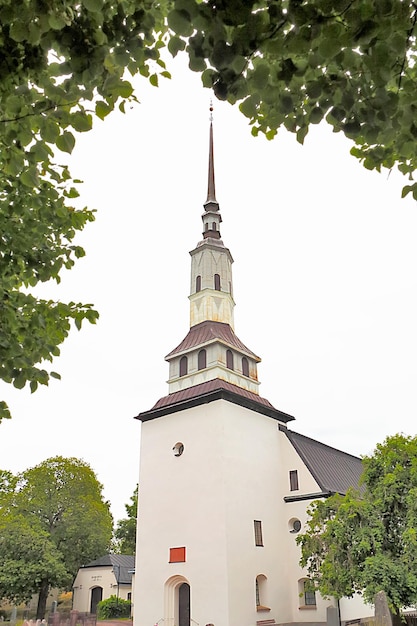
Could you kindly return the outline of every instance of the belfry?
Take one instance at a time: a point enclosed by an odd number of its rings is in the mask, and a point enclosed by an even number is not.
[[[306,509],[311,501],[337,492],[342,493],[357,483],[362,470],[360,459],[287,429],[293,417],[277,409],[266,399],[260,396],[257,368],[260,358],[239,339],[234,330],[233,257],[221,238],[221,215],[215,192],[213,122],[210,118],[207,198],[204,204],[202,238],[191,252],[190,311],[190,330],[184,339],[165,357],[169,364],[168,394],[137,416],[142,423],[139,484],[139,509],[134,597],[134,626],[264,626],[326,623],[326,607],[335,605],[335,601],[323,599],[306,584],[306,575],[299,565],[300,554],[294,538],[307,519]],[[365,616],[361,599],[340,602],[342,621]]]

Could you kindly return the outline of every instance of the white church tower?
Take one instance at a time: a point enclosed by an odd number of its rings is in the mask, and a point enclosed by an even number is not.
[[[166,356],[169,366],[169,393],[148,410],[136,416],[142,423],[139,487],[139,507],[134,604],[135,626],[256,626],[325,622],[328,603],[304,587],[305,577],[298,564],[299,551],[294,538],[306,519],[305,504],[355,483],[360,472],[360,460],[288,430],[286,425],[293,417],[276,409],[258,393],[257,363],[261,360],[234,334],[233,259],[220,234],[221,217],[215,191],[213,148],[213,127],[210,121],[208,193],[203,215],[203,238],[191,252],[190,331],[177,347]],[[342,463],[346,482],[340,489]]]

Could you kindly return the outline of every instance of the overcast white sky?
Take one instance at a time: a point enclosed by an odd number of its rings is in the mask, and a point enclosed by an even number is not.
[[[401,200],[401,187],[408,182],[398,175],[366,171],[349,153],[349,142],[325,126],[314,128],[301,148],[293,136],[281,130],[274,142],[252,138],[249,125],[237,108],[215,101],[214,121],[216,189],[223,219],[222,237],[234,257],[235,330],[240,339],[263,359],[259,367],[260,393],[276,407],[297,417],[291,428],[355,455],[367,454],[390,433],[416,434],[417,306],[417,204],[410,199]],[[0,423],[1,467],[17,473],[57,454],[84,458],[97,474],[116,520],[125,516],[125,507],[138,480],[140,423],[132,418],[167,393],[168,366],[163,357],[181,341],[189,329],[189,252],[201,238],[201,216],[207,185],[209,91],[201,89],[199,76],[185,69],[184,60],[170,63],[174,78],[155,90],[142,79],[136,83],[140,105],[95,124],[95,130],[80,137],[71,159],[72,174],[84,180],[81,203],[98,209],[97,219],[79,238],[88,255],[64,276],[61,286],[44,290],[50,297],[95,303],[101,315],[98,325],[73,332],[53,366],[63,377],[32,395],[1,384],[0,393],[12,409],[14,419]]]

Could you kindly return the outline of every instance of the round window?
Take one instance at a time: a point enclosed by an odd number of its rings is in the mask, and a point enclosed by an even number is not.
[[[289,532],[294,534],[298,533],[301,529],[301,525],[302,527],[300,520],[296,518],[291,518],[289,521],[288,525],[289,529]]]
[[[173,448],[174,456],[178,457],[181,456],[184,450],[184,446],[183,443],[179,442],[177,442],[174,446]]]

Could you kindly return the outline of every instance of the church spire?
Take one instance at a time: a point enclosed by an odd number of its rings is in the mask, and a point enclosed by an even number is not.
[[[207,199],[204,205],[205,212],[202,216],[203,226],[204,224],[203,236],[204,240],[211,239],[215,239],[220,240],[220,224],[222,221],[221,215],[219,209],[219,204],[216,199],[215,190],[214,159],[213,134],[213,107],[211,102],[210,109],[209,152],[208,171],[208,178]]]
[[[209,204],[212,210],[218,210],[219,206],[216,199],[215,190],[214,162],[213,134],[213,106],[210,102],[210,120],[209,143],[209,153],[208,176],[208,182],[207,199],[204,205],[206,208]]]
[[[237,387],[258,396],[257,363],[261,360],[239,340],[234,331],[234,307],[232,271],[233,258],[229,250],[224,244],[220,235],[220,224],[222,220],[215,192],[212,106],[210,106],[210,125],[207,199],[204,205],[203,220],[203,237],[191,252],[190,311],[190,331],[181,343],[165,357],[170,364],[169,391],[170,395],[192,387],[200,389],[200,385],[216,380],[225,381],[236,389]]]

